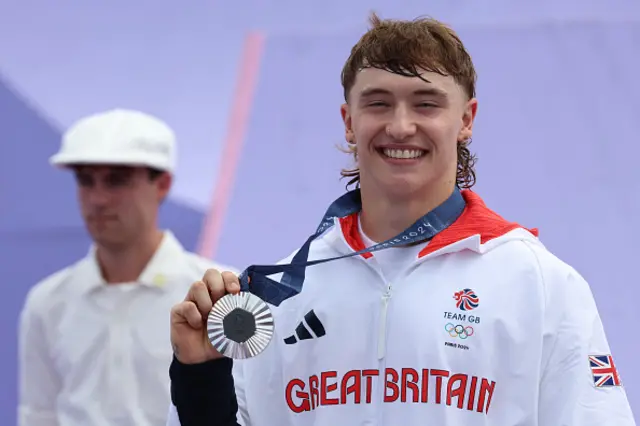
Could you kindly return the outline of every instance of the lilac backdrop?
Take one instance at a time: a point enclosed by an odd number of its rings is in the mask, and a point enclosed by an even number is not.
[[[491,206],[510,219],[541,230],[541,239],[561,257],[572,263],[591,283],[635,412],[640,409],[640,369],[632,362],[639,345],[626,328],[634,329],[640,315],[628,302],[635,280],[633,243],[640,233],[629,219],[640,215],[639,186],[633,173],[640,150],[634,140],[634,123],[640,115],[637,47],[640,43],[640,8],[636,0],[438,1],[426,8],[423,1],[360,0],[345,3],[332,0],[315,5],[281,0],[243,0],[221,3],[198,0],[181,4],[165,1],[58,2],[46,6],[44,2],[0,0],[0,256],[5,289],[0,304],[1,333],[7,348],[0,357],[0,424],[15,424],[16,319],[27,290],[39,279],[85,254],[88,242],[78,216],[71,177],[48,167],[47,158],[56,149],[61,130],[80,115],[115,106],[139,108],[161,115],[175,127],[181,139],[178,177],[171,201],[163,210],[162,223],[172,228],[187,247],[196,249],[221,162],[234,160],[221,154],[229,124],[245,34],[258,28],[267,38],[260,56],[259,79],[248,123],[232,121],[234,127],[247,127],[221,234],[212,243],[220,260],[240,268],[250,263],[273,261],[287,254],[313,230],[327,203],[341,192],[344,184],[336,178],[349,159],[335,148],[342,142],[338,106],[341,99],[339,69],[364,26],[367,12],[374,8],[384,16],[407,17],[429,14],[454,24],[467,44],[478,66],[480,108],[473,148],[480,156],[478,190]]]

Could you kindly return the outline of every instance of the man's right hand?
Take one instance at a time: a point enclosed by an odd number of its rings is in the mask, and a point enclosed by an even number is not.
[[[237,275],[231,272],[221,272],[215,269],[208,269],[201,280],[193,283],[184,301],[174,306],[171,311],[171,342],[176,357],[182,364],[196,364],[223,357],[209,342],[206,324],[209,313],[216,302],[226,294],[237,294],[240,290],[240,284]]]

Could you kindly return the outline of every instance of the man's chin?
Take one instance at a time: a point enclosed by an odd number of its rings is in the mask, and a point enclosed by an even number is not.
[[[411,197],[424,191],[429,187],[428,183],[423,176],[419,176],[413,173],[409,174],[390,176],[383,181],[379,186],[381,194],[379,195],[386,195],[392,198],[396,198]]]
[[[114,232],[109,230],[96,230],[90,229],[89,233],[92,239],[96,245],[111,249],[116,249],[123,246],[124,242],[122,237]]]

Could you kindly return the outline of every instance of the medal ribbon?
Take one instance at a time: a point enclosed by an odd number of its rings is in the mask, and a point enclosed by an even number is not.
[[[308,261],[310,247],[312,242],[335,224],[337,218],[343,218],[355,213],[359,213],[362,207],[360,189],[348,192],[333,202],[329,207],[315,233],[311,235],[292,259],[291,263],[278,265],[251,265],[239,275],[241,291],[249,291],[271,305],[278,306],[285,300],[298,294],[302,289],[304,282],[307,267],[373,252],[397,246],[401,246],[428,241],[447,228],[462,214],[466,204],[460,190],[456,187],[447,200],[433,210],[426,214],[400,234],[386,241],[374,245],[366,249],[340,256]],[[267,276],[283,273],[282,279],[278,282]]]

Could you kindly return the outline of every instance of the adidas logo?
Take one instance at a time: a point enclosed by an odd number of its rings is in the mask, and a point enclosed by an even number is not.
[[[291,345],[303,340],[307,340],[324,336],[326,333],[324,327],[312,309],[311,311],[306,314],[303,319],[296,328],[294,334],[284,339],[285,344]]]

